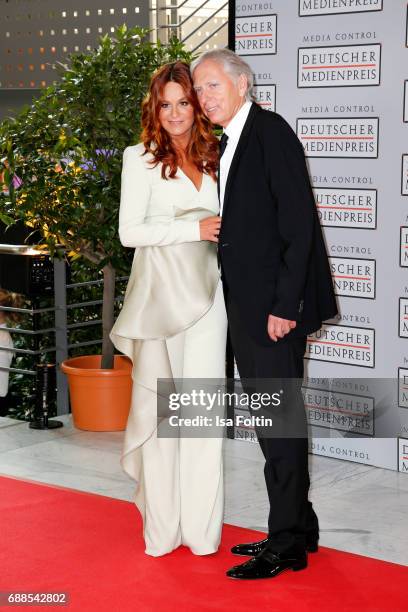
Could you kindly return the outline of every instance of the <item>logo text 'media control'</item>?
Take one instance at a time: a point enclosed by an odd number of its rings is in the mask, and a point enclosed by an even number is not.
[[[325,15],[360,12],[369,12],[382,10],[383,0],[299,0],[299,16],[303,17],[321,15]]]
[[[276,38],[277,24],[277,14],[271,15],[237,17],[235,21],[235,49],[236,53],[243,56],[248,55],[267,55],[276,54],[277,50]]]
[[[373,368],[375,363],[375,329],[364,328],[341,325],[323,324],[322,328],[308,337],[305,357],[309,359],[324,361],[363,367]]]
[[[400,229],[400,267],[408,267],[408,227],[402,226]]]
[[[370,45],[357,45],[299,48],[298,53],[298,87],[302,88],[367,86],[380,84],[381,44],[372,44]]]
[[[253,87],[255,95],[257,102],[263,109],[271,111],[275,111],[276,107],[276,84],[267,84],[263,83],[261,84],[257,84]]]
[[[329,257],[329,261],[335,294],[339,296],[371,299],[375,299],[376,281],[376,263],[374,259],[353,258]]]
[[[377,190],[373,189],[357,189],[332,187],[328,188],[324,187],[313,187],[318,215],[322,226],[327,227],[339,227],[353,229],[375,229],[377,226]]]
[[[408,338],[408,298],[399,298],[399,336],[403,338]]]
[[[404,154],[402,155],[401,176],[401,194],[407,197],[408,193],[408,154]]]
[[[408,439],[404,438],[398,438],[398,468],[400,472],[408,473]]]
[[[343,117],[321,118],[297,118],[297,134],[303,145],[307,157],[352,158],[378,158],[378,141],[379,121],[378,117],[361,117],[349,118]]]

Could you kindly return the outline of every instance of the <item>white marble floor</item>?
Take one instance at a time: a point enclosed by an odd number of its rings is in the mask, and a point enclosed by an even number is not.
[[[310,456],[311,472],[311,497],[320,519],[322,545],[398,563],[408,565],[408,475],[324,457]],[[59,417],[65,425],[59,429],[46,431],[30,430],[26,424],[0,416],[0,473],[128,500],[132,500],[134,484],[121,470],[119,462],[123,433],[92,433],[74,429],[70,416]],[[268,505],[263,476],[263,459],[257,444],[242,441],[225,440],[226,497],[225,519],[228,523],[261,530],[266,530]]]

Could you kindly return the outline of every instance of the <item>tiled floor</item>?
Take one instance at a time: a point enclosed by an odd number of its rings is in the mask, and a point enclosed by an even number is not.
[[[320,456],[310,456],[311,472],[311,497],[320,519],[322,545],[408,565],[408,475]],[[122,471],[119,462],[123,433],[94,433],[77,430],[72,425],[71,416],[58,417],[65,422],[63,428],[47,431],[30,430],[28,424],[0,417],[0,473],[68,487],[127,500],[132,500],[134,484]],[[266,528],[268,503],[263,478],[263,460],[258,445],[241,441],[225,440],[226,499],[225,520],[229,523],[262,530]]]

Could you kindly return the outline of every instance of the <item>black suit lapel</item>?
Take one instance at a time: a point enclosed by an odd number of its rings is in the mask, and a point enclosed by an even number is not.
[[[224,194],[223,211],[222,216],[225,217],[229,201],[229,197],[232,183],[237,170],[238,169],[239,161],[243,151],[245,150],[254,119],[257,114],[262,109],[255,103],[253,103],[250,110],[235,151],[231,164],[228,175]]]

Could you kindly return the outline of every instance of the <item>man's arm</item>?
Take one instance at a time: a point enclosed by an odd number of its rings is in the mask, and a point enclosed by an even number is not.
[[[278,274],[275,296],[270,307],[270,315],[290,321],[300,321],[302,317],[303,303],[303,296],[312,245],[315,210],[303,148],[295,133],[286,121],[281,116],[276,116],[273,133],[268,135],[269,129],[264,130],[264,145],[267,153],[265,157],[272,191],[277,201],[278,229],[283,245],[283,249]]]

